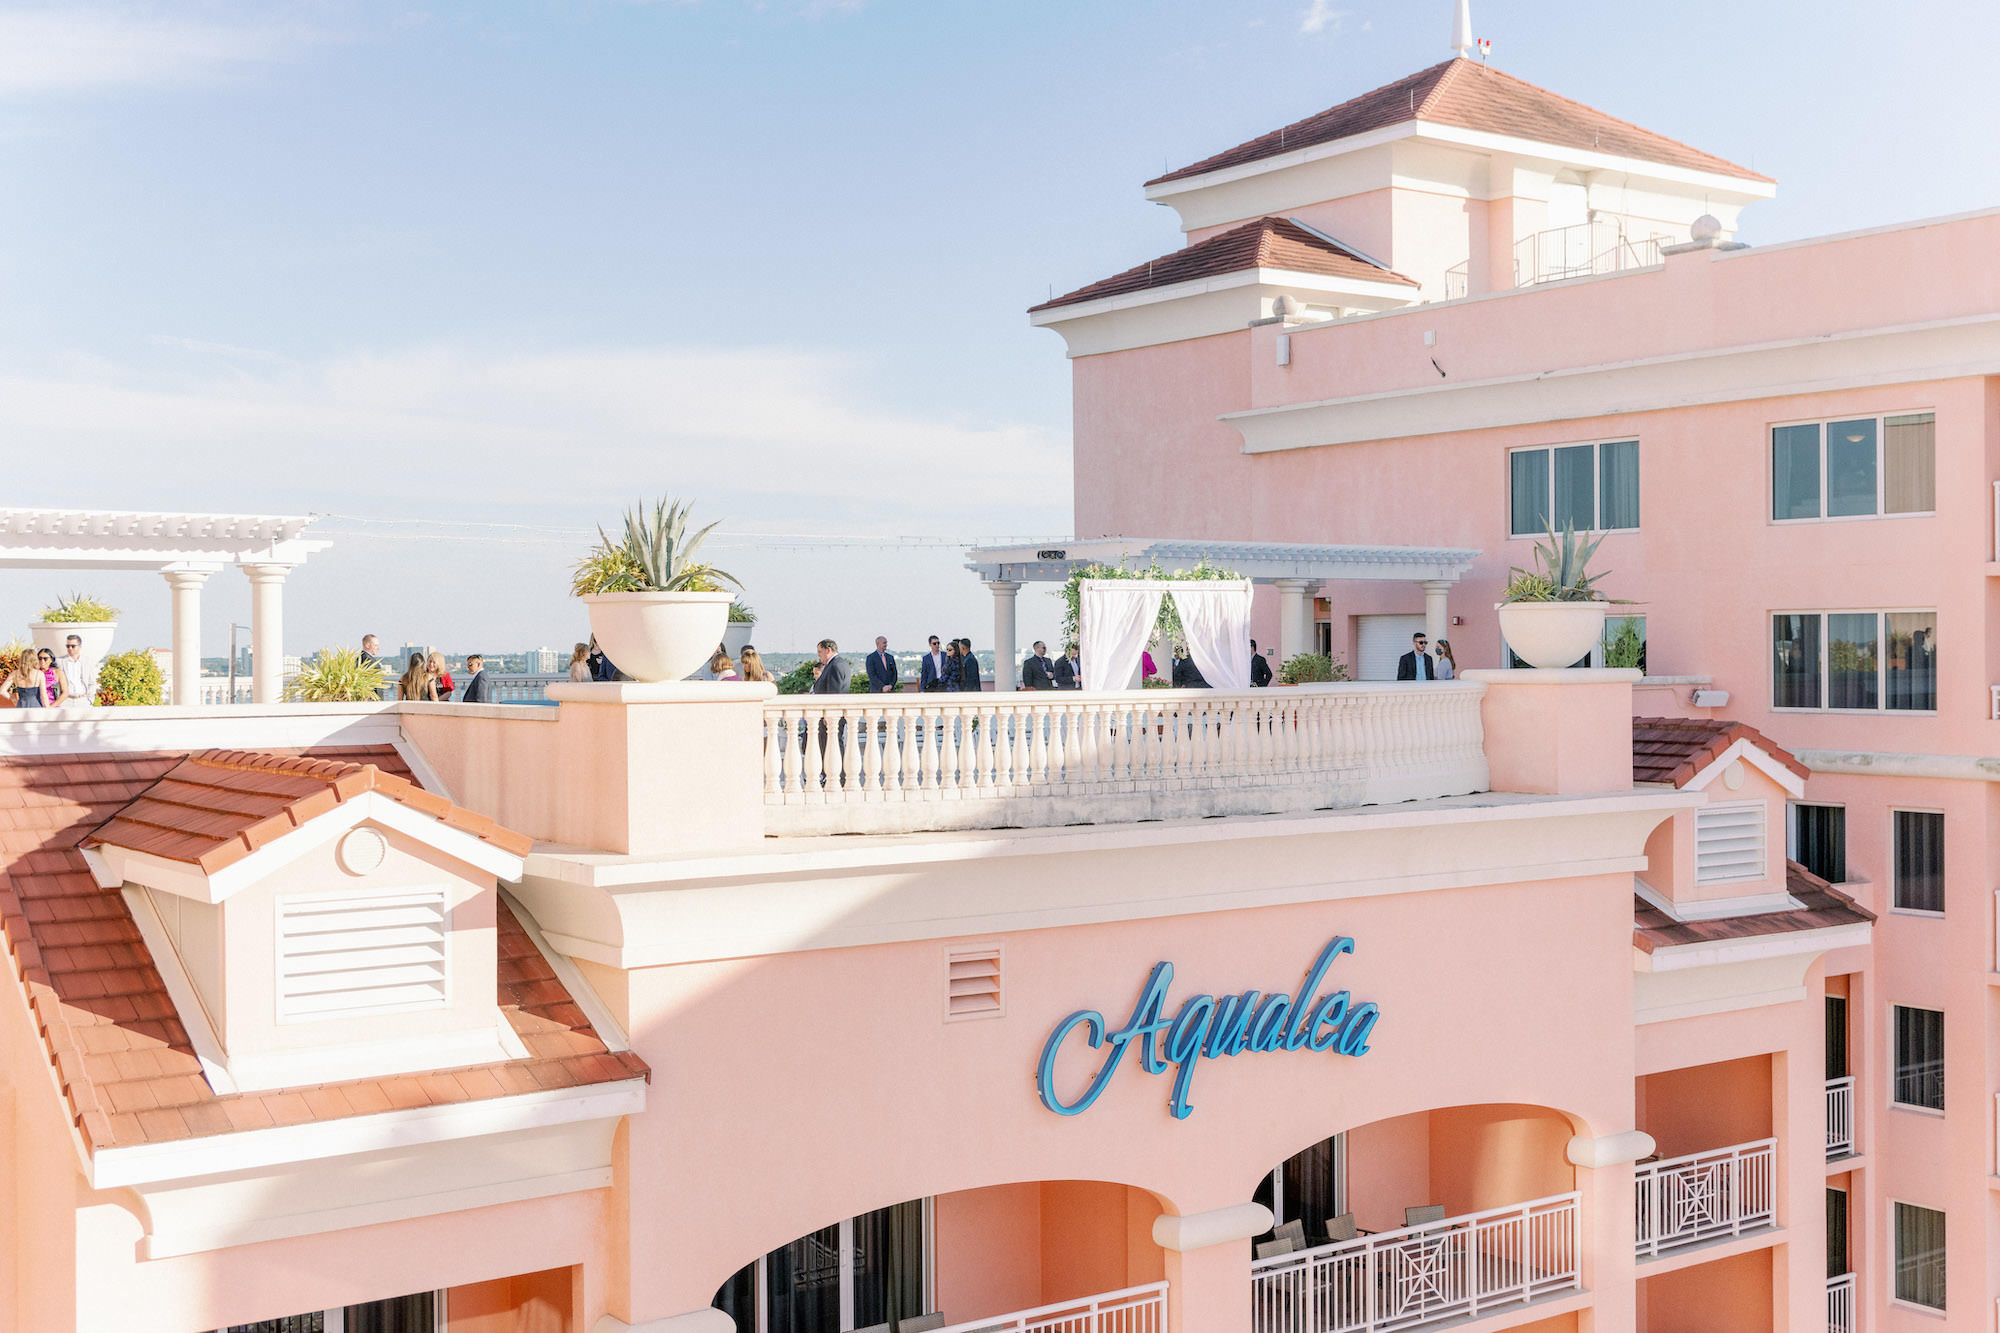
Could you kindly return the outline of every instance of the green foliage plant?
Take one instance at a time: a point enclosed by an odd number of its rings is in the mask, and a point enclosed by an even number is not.
[[[1641,626],[1643,622],[1637,617],[1626,617],[1613,621],[1604,641],[1604,663],[1607,668],[1636,669],[1642,665],[1645,643]]]
[[[1334,655],[1322,653],[1302,653],[1285,660],[1280,667],[1279,676],[1281,683],[1289,685],[1346,681],[1350,679],[1346,664]]]
[[[600,527],[600,542],[573,566],[572,591],[579,596],[621,592],[675,592],[716,591],[720,582],[739,583],[734,577],[696,558],[701,544],[717,525],[713,523],[691,534],[687,530],[692,506],[659,500],[650,509],[639,503],[625,516],[622,540],[614,540]]]
[[[728,611],[728,622],[733,623],[754,623],[756,619],[756,614],[753,608],[738,599],[731,602]]]
[[[1506,602],[1545,602],[1612,601],[1595,585],[1608,571],[1590,571],[1589,562],[1603,539],[1602,535],[1581,541],[1573,528],[1567,524],[1559,535],[1550,525],[1544,539],[1537,540],[1534,547],[1537,570],[1512,569],[1502,598]]]
[[[142,706],[163,704],[165,697],[165,683],[156,658],[147,650],[132,650],[105,656],[98,667],[98,692],[96,703],[102,706]]]
[[[73,593],[68,597],[59,599],[55,606],[42,608],[40,618],[42,623],[107,623],[116,621],[120,613],[118,609],[97,598],[79,593]]]
[[[1064,603],[1062,638],[1065,642],[1080,641],[1080,616],[1081,582],[1086,579],[1114,579],[1184,581],[1225,581],[1239,578],[1238,573],[1215,566],[1204,556],[1192,568],[1167,571],[1156,560],[1141,568],[1129,568],[1122,562],[1115,566],[1096,564],[1075,571],[1062,587],[1060,593]],[[1169,642],[1181,642],[1185,637],[1178,610],[1170,594],[1163,599],[1155,626],[1155,636]]]
[[[357,648],[325,647],[303,663],[299,672],[285,687],[284,697],[291,702],[321,703],[376,702],[389,681],[385,668],[378,662],[363,662]]]
[[[802,694],[809,691],[813,681],[812,667],[816,664],[810,659],[799,664],[779,677],[776,683],[779,695]]]
[[[33,651],[33,645],[15,636],[0,646],[0,679],[3,679],[14,671],[23,655]]]

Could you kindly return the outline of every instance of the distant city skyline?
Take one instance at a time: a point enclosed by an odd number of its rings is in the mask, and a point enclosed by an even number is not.
[[[754,533],[946,537],[1065,535],[1070,528],[1069,371],[1057,337],[1027,327],[1025,306],[1175,248],[1173,216],[1141,199],[1141,181],[1443,59],[1453,4],[1307,0],[958,6],[851,0],[436,4],[0,4],[0,165],[18,189],[0,224],[0,431],[31,464],[10,469],[11,504],[328,515],[336,544],[291,577],[286,649],[303,654],[393,623],[451,651],[582,638],[584,617],[565,592],[572,532],[610,523],[637,495],[678,494],[725,524],[715,557],[745,579],[762,647],[797,651],[826,634],[865,649],[878,632],[907,647],[933,631],[991,646],[989,600],[952,547],[815,549]],[[1779,197],[1745,212],[1742,239],[1758,244],[2000,204],[1999,94],[1963,8],[1926,0],[1890,14],[1792,3],[1609,9],[1580,24],[1570,7],[1475,0],[1472,21],[1501,69],[1779,178]],[[124,646],[166,643],[167,593],[158,578],[109,574],[89,583],[125,609]],[[228,623],[249,619],[245,581],[227,572],[204,592],[204,649],[225,653]],[[61,578],[8,571],[0,595],[18,622],[69,587]],[[1021,643],[1056,635],[1057,599],[1032,589],[1021,600]],[[1925,97],[1856,94],[1915,86]]]

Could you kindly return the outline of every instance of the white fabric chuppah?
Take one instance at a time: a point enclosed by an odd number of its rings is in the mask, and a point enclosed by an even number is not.
[[[1238,691],[1250,689],[1250,664],[1249,631],[1253,597],[1250,580],[1175,581],[1171,593],[1183,627],[1189,655],[1207,683],[1214,689]]]
[[[1084,579],[1080,581],[1080,652],[1084,689],[1094,691],[1127,689],[1139,667],[1141,654],[1153,631],[1165,588],[1156,581]]]

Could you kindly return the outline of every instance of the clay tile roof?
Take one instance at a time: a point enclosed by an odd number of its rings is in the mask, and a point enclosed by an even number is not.
[[[86,842],[120,847],[194,865],[211,874],[363,792],[374,791],[513,854],[524,855],[532,845],[531,839],[421,789],[406,774],[349,758],[329,758],[217,749],[190,755],[88,833]]]
[[[1748,740],[1802,779],[1810,777],[1810,771],[1802,762],[1749,725],[1723,719],[1658,718],[1634,717],[1633,722],[1633,779],[1635,783],[1659,783],[1678,787],[1686,783],[1738,740]]]
[[[1877,918],[1850,898],[1796,862],[1787,862],[1787,891],[1801,904],[1798,909],[1700,921],[1677,921],[1635,895],[1635,947],[1648,954],[1661,947],[1729,940],[1871,922]]]
[[[235,822],[283,799],[265,786],[309,777],[321,789],[365,771],[376,790],[417,789],[404,762],[390,746],[317,748],[301,754],[139,753],[0,758],[0,986],[19,985],[82,1138],[91,1151],[371,1112],[650,1077],[637,1055],[609,1050],[504,901],[496,904],[497,996],[502,1014],[530,1052],[526,1058],[481,1067],[218,1097],[204,1078],[190,1041],[120,891],[99,888],[78,851],[83,838],[149,796],[188,812],[198,807],[168,781],[199,758],[190,786],[204,789],[205,814]],[[190,848],[215,834],[184,832]]]
[[[1266,268],[1412,286],[1418,284],[1284,218],[1262,217],[1030,308],[1031,312],[1258,268]]]
[[[1151,185],[1187,179],[1414,120],[1503,135],[1564,148],[1587,150],[1747,180],[1769,182],[1771,178],[1624,121],[1472,60],[1455,58],[1376,89],[1324,111],[1147,182]]]

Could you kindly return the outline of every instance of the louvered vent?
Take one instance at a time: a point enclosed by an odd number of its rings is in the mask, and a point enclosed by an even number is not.
[[[445,889],[433,888],[367,895],[312,896],[282,899],[279,906],[279,1009],[282,1019],[316,1018],[393,1008],[441,1007],[446,1002]]]
[[[947,951],[947,988],[946,1021],[998,1017],[1004,1013],[1002,990],[1002,951],[996,946]]]
[[[1766,802],[1746,802],[1699,807],[1695,813],[1695,883],[1702,885],[1761,879],[1767,877]]]

